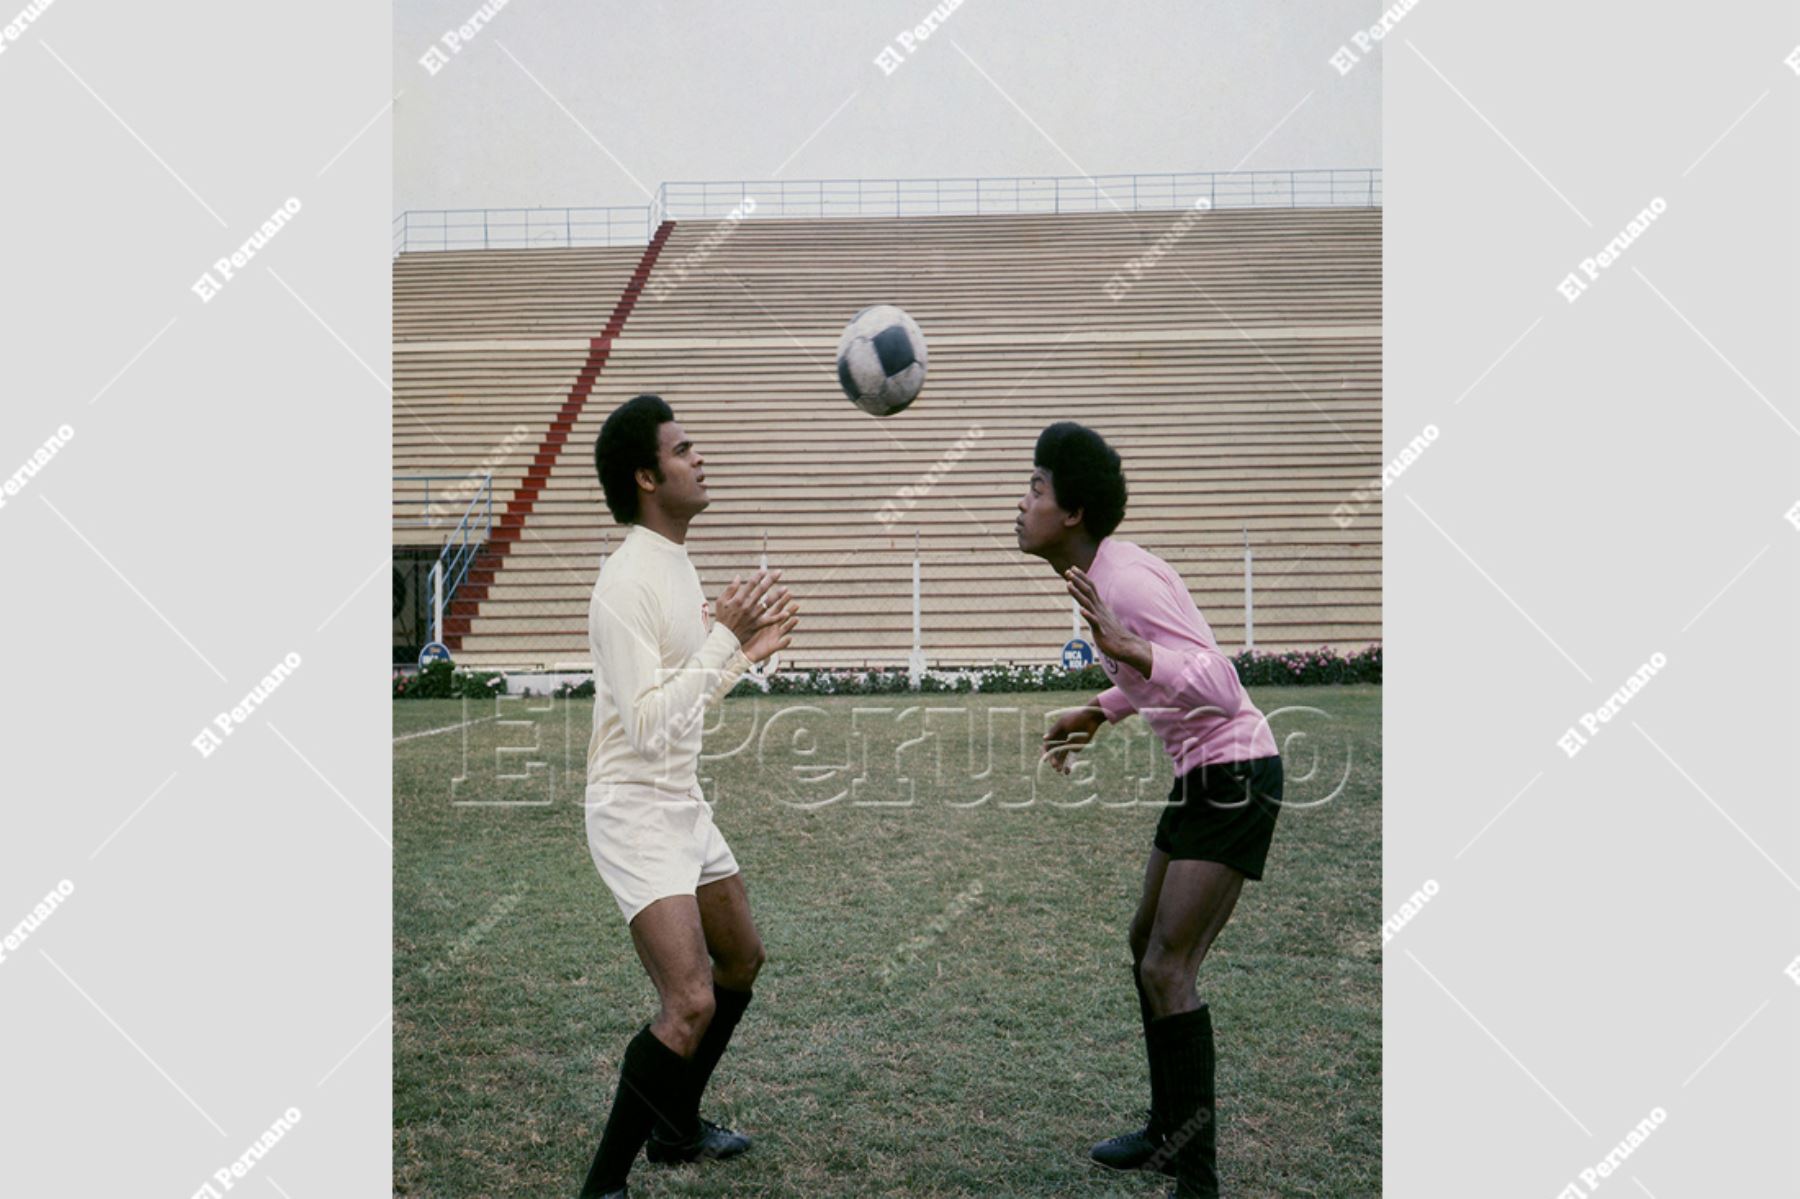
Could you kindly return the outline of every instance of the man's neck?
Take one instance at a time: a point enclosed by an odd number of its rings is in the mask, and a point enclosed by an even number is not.
[[[638,524],[677,545],[684,545],[689,522],[691,518],[673,516],[659,509],[645,507],[640,511]]]
[[[1084,535],[1072,540],[1055,551],[1046,555],[1046,559],[1059,576],[1065,576],[1070,567],[1079,567],[1084,574],[1090,571],[1099,547],[1099,543]]]

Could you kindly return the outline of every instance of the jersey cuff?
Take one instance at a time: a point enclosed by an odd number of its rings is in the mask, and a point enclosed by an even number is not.
[[[1114,686],[1103,692],[1097,698],[1097,703],[1105,715],[1108,723],[1116,723],[1135,711],[1120,687]]]

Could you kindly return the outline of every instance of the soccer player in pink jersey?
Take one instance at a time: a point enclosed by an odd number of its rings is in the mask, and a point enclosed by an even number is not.
[[[1222,653],[1181,578],[1167,563],[1137,545],[1112,536],[1126,510],[1127,488],[1120,457],[1098,433],[1071,421],[1047,427],[1037,440],[1028,491],[1018,504],[1017,537],[1021,551],[1043,559],[1061,576],[1089,626],[1112,687],[1060,717],[1044,738],[1044,754],[1061,772],[1102,726],[1138,713],[1151,725],[1173,761],[1175,782],[1155,833],[1129,941],[1147,1046],[1152,1102],[1148,1127],[1094,1145],[1093,1160],[1112,1168],[1153,1170],[1176,1177],[1175,1196],[1217,1197],[1214,1042],[1210,1011],[1195,989],[1198,970],[1234,908],[1245,879],[1260,879],[1280,806],[1283,767],[1267,721],[1245,693],[1232,662]]]

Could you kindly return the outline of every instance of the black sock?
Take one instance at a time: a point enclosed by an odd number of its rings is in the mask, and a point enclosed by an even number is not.
[[[684,1101],[690,1064],[656,1038],[646,1025],[629,1043],[624,1058],[614,1104],[581,1194],[582,1199],[593,1199],[624,1186],[630,1169],[656,1121],[666,1113],[676,1111]]]
[[[1219,1192],[1216,1164],[1215,1049],[1209,1008],[1204,1003],[1195,1010],[1153,1020],[1148,1031],[1152,1054],[1162,1058],[1169,1106],[1165,1114],[1165,1140],[1157,1153],[1175,1161],[1179,1196],[1215,1199]]]
[[[715,1012],[691,1061],[696,1097],[704,1091],[714,1070],[724,1054],[735,1029],[753,997],[753,992],[728,989],[714,984]]]
[[[689,1061],[689,1101],[677,1114],[684,1125],[679,1130],[669,1121],[658,1121],[657,1132],[659,1139],[680,1142],[688,1141],[698,1134],[698,1111],[700,1100],[718,1063],[721,1059],[736,1027],[753,997],[753,992],[728,989],[714,983],[715,1012],[694,1054]]]
[[[1142,982],[1140,968],[1134,965],[1133,978],[1138,998],[1145,1041],[1152,1101],[1150,1117],[1147,1130],[1153,1140],[1159,1140],[1165,1131],[1168,1100],[1162,1059],[1155,1050],[1149,1034],[1150,1027],[1155,1018],[1150,1005],[1147,992]]]

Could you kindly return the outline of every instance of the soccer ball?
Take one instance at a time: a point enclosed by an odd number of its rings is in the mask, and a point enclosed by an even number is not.
[[[867,308],[856,314],[843,333],[837,350],[838,379],[847,397],[861,409],[880,418],[905,409],[920,393],[927,373],[928,351],[920,328],[901,308],[884,304]]]

